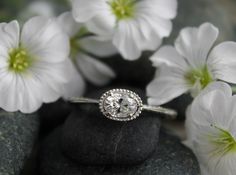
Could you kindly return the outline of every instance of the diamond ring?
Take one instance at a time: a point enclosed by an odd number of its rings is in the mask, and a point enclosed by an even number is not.
[[[98,104],[101,111],[107,118],[118,121],[128,121],[136,119],[141,113],[144,110],[148,111],[162,113],[167,115],[169,119],[173,119],[177,116],[177,112],[174,110],[157,106],[152,106],[144,105],[142,102],[141,98],[135,93],[129,90],[123,89],[114,89],[106,92],[101,96],[100,100],[93,99],[81,97],[74,97],[69,100],[70,102],[75,103],[93,103]]]

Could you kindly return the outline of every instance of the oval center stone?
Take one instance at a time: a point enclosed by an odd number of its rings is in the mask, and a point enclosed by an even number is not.
[[[139,97],[132,93],[127,92],[127,91],[118,90],[114,90],[109,93],[104,94],[101,105],[103,110],[103,112],[106,116],[115,120],[129,120],[133,118],[138,112],[139,115],[140,107],[140,101]]]
[[[107,98],[106,98],[104,102],[105,106],[104,107],[108,113],[109,112],[112,116],[117,117],[125,118],[127,117],[134,114],[137,111],[138,105],[136,101],[128,96],[129,95],[116,93],[114,94],[113,94]]]

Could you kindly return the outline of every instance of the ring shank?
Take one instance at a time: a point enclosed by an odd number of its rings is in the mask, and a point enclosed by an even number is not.
[[[176,118],[177,114],[178,113],[174,110],[167,108],[166,108],[159,106],[155,106],[143,105],[143,110],[149,111],[151,112],[155,112],[164,114],[167,116],[164,118],[169,119],[171,119],[172,120]]]
[[[98,104],[99,102],[99,100],[89,98],[79,97],[73,97],[69,99],[70,102],[75,103],[93,103]]]
[[[178,113],[174,110],[166,108],[159,106],[155,106],[143,105],[143,110],[165,114],[167,119],[172,119],[172,120],[176,118],[177,114]],[[98,104],[99,102],[99,100],[89,98],[81,97],[72,97],[74,98],[70,98],[69,101],[73,103],[83,103],[87,104],[89,103]]]

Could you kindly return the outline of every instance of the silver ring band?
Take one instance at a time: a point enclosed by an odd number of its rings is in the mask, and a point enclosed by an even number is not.
[[[131,91],[124,89],[113,89],[103,94],[100,100],[82,97],[74,97],[69,100],[72,103],[98,104],[101,111],[107,118],[118,121],[129,121],[134,119],[138,117],[142,111],[143,110],[165,114],[166,115],[165,119],[175,119],[178,113],[174,110],[166,108],[159,106],[151,106],[142,104],[142,102],[139,96],[135,93]]]

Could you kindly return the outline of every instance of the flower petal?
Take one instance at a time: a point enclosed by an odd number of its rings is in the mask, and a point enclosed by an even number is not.
[[[191,109],[192,105],[191,104],[187,107],[186,112],[185,128],[186,130],[186,137],[187,139],[182,143],[191,149],[195,148],[194,147],[193,140],[194,142],[194,135],[196,131],[196,128],[193,122],[192,116],[193,117],[191,113]]]
[[[235,169],[236,161],[236,156],[235,152],[231,152],[233,153],[229,153],[223,156],[222,157],[219,161],[212,165],[212,167],[210,167],[212,171],[212,174],[217,175],[223,175],[221,174],[227,175],[231,175],[235,174],[236,168]]]
[[[81,22],[86,22],[97,15],[101,12],[106,11],[108,11],[108,4],[106,4],[106,1],[102,0],[71,0],[72,4],[72,12],[74,17],[76,21]]]
[[[207,163],[208,164],[207,166],[202,163],[201,168],[201,173],[203,173],[203,175],[224,175],[233,175],[235,174],[236,154],[234,152],[230,152],[230,153],[223,154],[221,153],[219,156],[222,154],[223,155],[220,158],[218,157],[211,158]],[[203,147],[202,149],[204,149]]]
[[[1,55],[4,54],[6,56],[11,49],[13,49],[18,48],[19,44],[20,29],[19,24],[17,21],[13,21],[9,23],[0,23],[0,41]]]
[[[19,99],[20,99],[18,103],[19,103],[18,110],[19,110],[23,113],[31,113],[37,111],[42,105],[42,100],[40,97],[41,93],[42,93],[37,87],[38,82],[33,79],[24,80],[23,76],[22,78],[21,76],[21,86],[25,86],[21,88],[23,88],[24,89],[20,95]],[[19,84],[18,86],[20,86]]]
[[[138,27],[140,31],[143,36],[142,42],[138,45],[141,45],[139,46],[141,50],[155,50],[160,46],[162,42],[162,38],[159,33],[158,30],[155,29],[155,27],[153,27],[153,21],[145,14],[136,19],[137,23],[138,23],[139,27]]]
[[[65,72],[67,72],[66,64],[62,63],[55,63],[51,64],[43,62],[37,62],[37,64],[33,64],[33,67],[30,67],[28,71],[21,74],[16,74],[15,72],[11,72],[6,68],[2,68],[0,72],[0,77],[1,81],[0,86],[0,106],[7,111],[13,112],[19,110],[24,113],[31,113],[36,111],[42,104],[42,102],[52,102],[56,100],[61,96],[63,91],[62,87],[63,83],[66,83],[68,77],[65,77]]]
[[[68,58],[68,61],[64,64],[67,64],[67,76],[69,80],[68,83],[65,84],[64,89],[63,97],[66,99],[73,97],[78,97],[82,95],[85,91],[85,83],[82,77],[70,60]]]
[[[156,17],[154,18],[153,19],[153,23],[152,23],[153,25],[152,26],[155,31],[158,32],[158,33],[161,38],[166,37],[168,37],[170,34],[172,30],[173,26],[172,27],[172,22],[168,20]]]
[[[17,82],[13,74],[9,73],[6,71],[1,71],[0,76],[1,81],[0,86],[0,103],[0,107],[7,111],[12,112],[17,111],[18,109],[19,97],[17,92],[18,86],[17,87]]]
[[[227,129],[230,123],[229,124],[230,120],[226,119],[231,117],[228,112],[230,108],[232,93],[231,87],[227,84],[222,82],[213,82],[205,88],[202,92],[194,101],[192,105],[192,111],[193,121],[199,125],[205,126],[206,125],[210,126],[212,123],[212,125],[216,125],[224,129]]]
[[[142,48],[139,47],[143,46],[142,34],[140,32],[139,28],[137,28],[137,24],[136,21],[132,20],[127,20],[125,21],[121,21],[117,27],[117,29],[114,36],[113,43],[117,48],[123,57],[128,60],[133,60],[137,59],[141,56],[141,52]]]
[[[171,68],[164,65],[160,68],[160,73],[147,87],[147,96],[149,97],[148,102],[151,105],[161,105],[170,101],[179,96],[183,94],[189,90],[189,88],[183,78],[183,76],[181,72],[182,71],[177,68],[173,67]]]
[[[54,19],[50,19],[46,17],[34,17],[24,24],[21,37],[21,42],[22,44],[32,56],[37,58],[46,62],[58,62],[63,61],[68,58],[70,50],[69,45],[69,39],[67,35],[63,32],[62,31],[60,27]]]
[[[1,97],[0,103],[0,107],[9,112],[15,112],[19,110],[24,113],[30,113],[34,112],[38,109],[39,109],[42,103],[42,102],[39,97],[40,97],[40,92],[36,91],[38,90],[35,86],[31,86],[31,81],[25,81],[25,80],[21,75],[17,75],[13,73],[8,73],[6,72],[1,74],[1,83],[0,88],[1,86],[0,95],[0,99]]]
[[[116,76],[113,70],[109,67],[103,63],[87,55],[83,54],[78,54],[77,59],[77,64],[79,69],[83,74],[84,77],[89,81],[99,86],[106,84],[112,79]]]
[[[140,43],[140,46],[139,46],[142,51],[149,50],[149,51],[153,51],[157,50],[158,47],[162,44],[162,40],[157,34],[153,33],[151,34],[153,38],[151,39],[143,40],[143,43]]]
[[[223,80],[227,82],[234,83],[236,84],[236,61],[235,57],[236,53],[236,43],[234,42],[225,42],[216,46],[212,51],[209,56],[208,63],[209,66],[212,70],[214,76],[215,74],[215,78]]]
[[[90,53],[94,54],[95,56],[104,57],[108,57],[113,55],[117,53],[117,50],[114,45],[113,45],[111,40],[104,39],[100,37],[100,38],[92,36],[90,37],[86,37],[80,40],[80,43],[81,47]]]
[[[142,23],[139,25],[141,26],[145,24],[141,24],[144,23],[143,21],[146,21],[150,27],[150,29],[161,37],[161,38],[169,36],[172,30],[172,22],[170,20],[162,18],[158,16],[153,14],[151,11],[147,10],[145,7],[143,11],[141,7],[140,6],[140,11],[137,20],[140,18],[143,19]]]
[[[17,21],[13,21],[9,23],[0,23],[0,71],[6,70],[4,69],[9,67],[8,66],[9,53],[11,50],[19,47],[19,42],[20,30],[19,25]]]
[[[29,74],[33,79],[37,80],[37,87],[40,92],[42,92],[41,97],[42,101],[48,103],[53,102],[63,95],[64,93],[64,85],[68,83],[69,83],[70,80],[68,68],[68,64],[67,62],[69,58],[67,58],[64,62],[56,63],[51,63],[51,64],[44,62],[37,62],[30,70],[30,74]]]
[[[201,94],[197,97],[195,99],[191,107],[191,111],[189,116],[191,119],[188,124],[189,129],[192,129],[191,133],[187,139],[192,142],[193,147],[192,148],[196,155],[200,163],[201,173],[205,175],[211,174],[218,175],[226,174],[230,175],[234,174],[235,170],[235,164],[236,156],[234,148],[234,143],[228,138],[229,136],[225,136],[222,132],[226,131],[231,133],[228,126],[232,123],[232,116],[229,115],[232,98],[232,91],[229,85],[225,83],[221,82],[213,82],[203,90]],[[221,129],[217,129],[217,127]]]
[[[112,37],[112,35],[114,31],[116,24],[116,20],[115,16],[110,13],[112,12],[107,11],[103,11],[99,13],[100,14],[96,16],[87,22],[86,25],[87,29],[91,32],[95,34],[103,36],[107,36]]]
[[[190,28],[190,27],[183,29],[180,33],[180,34],[175,43],[175,46],[178,52],[187,59],[190,64],[193,68],[198,68],[204,66],[206,62],[206,60],[210,50],[212,47],[218,36],[218,30],[216,27],[209,23],[204,23],[198,28]]]
[[[74,36],[78,33],[80,29],[83,25],[82,24],[75,21],[73,17],[71,12],[65,12],[61,14],[57,19],[57,21],[60,26],[63,30],[63,31],[67,33],[70,38]]]
[[[163,63],[171,67],[177,67],[182,70],[184,71],[188,69],[188,66],[184,58],[176,51],[174,47],[170,46],[164,46],[160,48],[150,59],[152,62],[154,66],[158,67]]]
[[[228,120],[230,125],[228,127],[230,132],[234,137],[235,139],[236,137],[236,126],[235,128],[236,124],[236,119],[235,115],[236,111],[236,95],[234,95],[231,99],[231,103],[230,108],[231,108],[227,117],[228,117],[227,121]]]
[[[145,8],[151,12],[151,13],[156,14],[162,18],[168,19],[172,19],[176,17],[177,13],[177,0],[143,0],[145,1],[140,1],[140,3],[145,3],[147,8]]]
[[[207,165],[203,165],[200,161],[200,165],[201,175],[211,175],[206,166]]]

